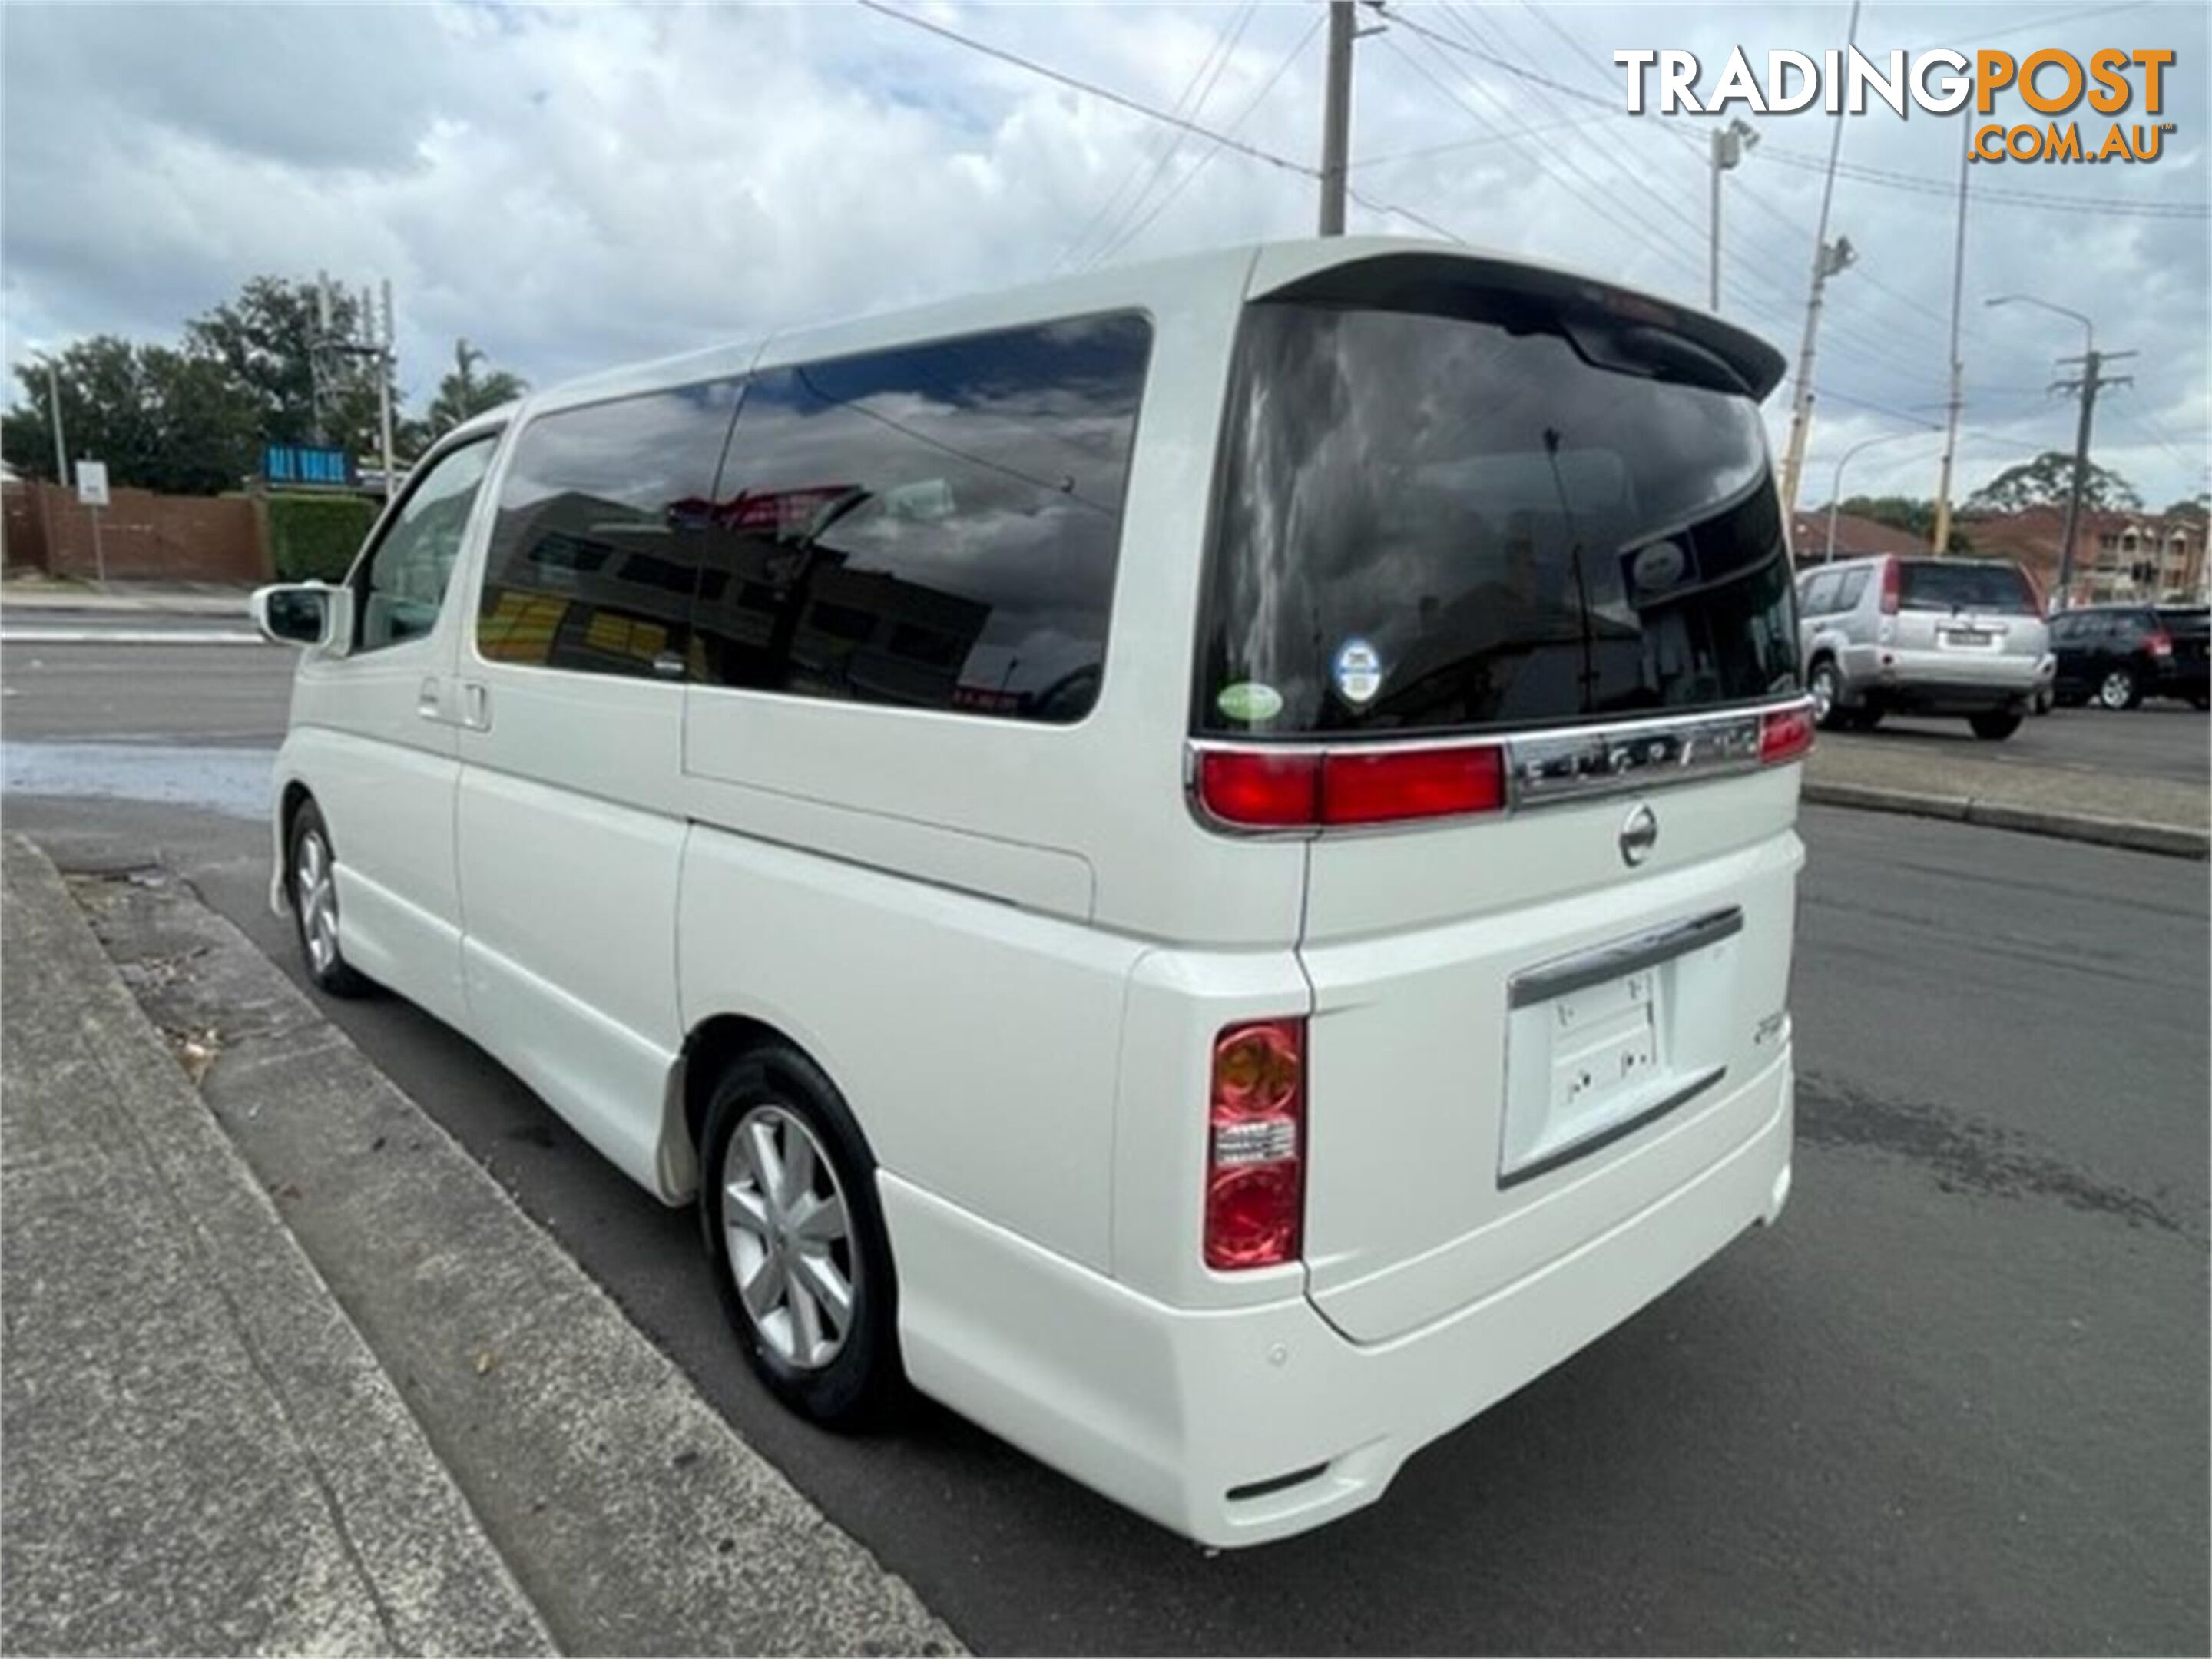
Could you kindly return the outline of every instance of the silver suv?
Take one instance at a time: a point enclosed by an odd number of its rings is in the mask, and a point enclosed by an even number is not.
[[[1978,738],[1997,741],[2010,736],[2031,707],[2047,703],[2055,666],[2040,599],[2026,574],[2012,562],[1881,556],[1814,567],[1797,578],[1801,642],[1816,718],[1822,727],[1869,729],[1888,713],[1966,717]]]

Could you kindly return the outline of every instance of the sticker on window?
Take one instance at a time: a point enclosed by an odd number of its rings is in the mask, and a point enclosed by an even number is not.
[[[1284,706],[1284,698],[1274,687],[1265,683],[1243,681],[1224,687],[1215,698],[1218,709],[1225,719],[1249,725],[1261,724],[1279,715]]]
[[[1384,675],[1380,657],[1374,647],[1362,637],[1346,641],[1336,652],[1333,665],[1334,684],[1340,696],[1356,708],[1364,708],[1379,694]]]

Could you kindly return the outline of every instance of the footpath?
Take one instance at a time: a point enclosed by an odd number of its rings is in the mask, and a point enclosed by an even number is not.
[[[0,865],[0,1437],[1,1649],[8,1652],[634,1653],[953,1653],[958,1642],[912,1594],[765,1462],[484,1171],[384,1077],[226,921],[161,878],[89,881],[76,894],[35,847],[10,836]],[[133,975],[225,1011],[189,1031],[157,1030],[87,921],[88,908],[143,946]]]
[[[1874,738],[1821,732],[1808,763],[1803,793],[1808,802],[1868,810],[1894,811],[2199,860],[2212,854],[2212,796],[2201,786],[2164,778],[2123,775],[1993,761]]]
[[[129,616],[219,617],[244,624],[251,588],[217,583],[170,583],[116,581],[103,586],[33,575],[0,580],[0,613],[12,612],[27,620],[41,612],[56,611]]]

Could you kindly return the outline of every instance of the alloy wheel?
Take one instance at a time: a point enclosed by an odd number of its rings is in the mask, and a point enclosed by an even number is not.
[[[732,1278],[749,1320],[776,1357],[797,1370],[817,1370],[833,1362],[852,1329],[860,1274],[845,1196],[835,1166],[819,1139],[799,1115],[781,1105],[764,1103],[747,1111],[729,1139],[722,1160],[722,1215]]]
[[[2128,708],[2134,698],[2134,683],[2131,676],[2123,670],[2115,670],[2107,674],[2100,688],[2100,700],[2106,708],[2119,710]]]
[[[337,904],[332,865],[327,842],[317,830],[309,828],[300,836],[295,853],[295,900],[301,932],[312,969],[319,976],[328,974],[338,957]]]

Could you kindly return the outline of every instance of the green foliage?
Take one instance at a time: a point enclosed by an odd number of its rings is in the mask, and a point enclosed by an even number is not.
[[[322,337],[314,283],[262,275],[249,281],[234,298],[185,323],[181,347],[143,344],[108,335],[76,342],[56,355],[64,434],[71,456],[102,459],[116,484],[186,494],[214,494],[235,488],[259,467],[263,444],[325,441],[357,456],[374,455],[380,447],[376,359],[331,347],[361,334],[364,322],[357,295],[334,295],[328,339]],[[398,414],[398,389],[393,386],[396,448],[402,461],[459,421],[520,394],[524,384],[510,374],[480,369],[483,355],[462,343],[424,421]],[[42,362],[16,363],[21,398],[0,419],[0,456],[26,477],[52,477],[53,443],[47,374]]]
[[[2005,470],[1968,499],[1966,510],[1979,513],[2013,513],[2036,507],[2063,507],[2069,498],[2073,474],[2073,456],[2065,451],[2047,451],[2032,460]],[[2140,511],[2141,496],[2121,474],[2089,461],[2086,469],[2082,501],[2084,507],[2094,510]]]
[[[429,405],[425,423],[428,438],[434,439],[477,415],[524,395],[528,384],[511,373],[495,370],[478,377],[475,369],[485,356],[463,338],[455,342],[455,370],[447,374]]]
[[[319,578],[334,583],[343,579],[366,538],[378,512],[376,502],[358,495],[300,494],[270,495],[266,503],[271,561],[279,580],[301,580]]]

